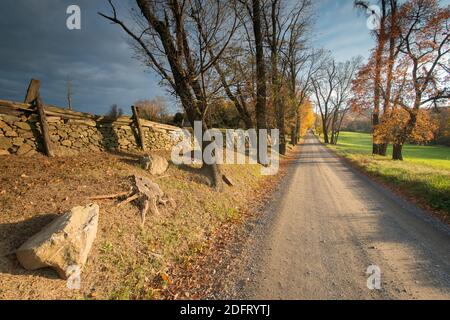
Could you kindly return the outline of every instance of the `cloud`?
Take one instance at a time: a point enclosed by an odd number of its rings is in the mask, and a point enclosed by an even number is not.
[[[1,0],[0,5],[0,12],[7,12],[0,20],[0,27],[3,31],[0,35],[0,43],[4,44],[0,53],[0,91],[0,99],[22,100],[29,81],[32,77],[40,79],[42,83],[42,97],[47,103],[66,106],[66,83],[69,78],[73,83],[73,98],[75,109],[102,114],[107,112],[110,105],[116,103],[126,109],[136,100],[165,94],[165,90],[158,85],[159,79],[143,67],[141,63],[132,58],[134,53],[128,44],[128,39],[118,27],[111,24],[97,15],[97,11],[110,12],[106,1],[72,0]],[[70,31],[66,27],[66,9],[71,4],[80,5],[82,18],[82,29]],[[127,10],[122,10],[121,14],[127,15]]]

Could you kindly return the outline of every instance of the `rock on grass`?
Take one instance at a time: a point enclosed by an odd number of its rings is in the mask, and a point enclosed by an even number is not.
[[[76,268],[81,269],[86,262],[92,245],[97,233],[99,210],[99,206],[94,204],[83,207],[75,207],[69,212],[57,218],[42,230],[31,238],[18,249],[16,253],[18,260],[23,267],[28,270],[35,270],[47,267],[51,267],[57,271],[61,278],[65,279],[69,278],[72,271]]]

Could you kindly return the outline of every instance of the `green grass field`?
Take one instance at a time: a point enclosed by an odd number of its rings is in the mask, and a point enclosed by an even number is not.
[[[445,211],[450,217],[450,148],[442,146],[427,146],[405,145],[403,152],[405,161],[391,161],[392,147],[389,148],[388,157],[372,156],[372,139],[371,134],[346,132],[342,132],[339,139],[337,146],[329,146],[339,154],[349,159],[363,169],[373,175],[377,176],[416,197],[421,200],[425,200],[431,207]]]

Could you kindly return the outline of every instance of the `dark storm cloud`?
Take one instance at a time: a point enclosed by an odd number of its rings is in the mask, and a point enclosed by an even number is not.
[[[42,80],[42,95],[45,102],[61,106],[66,106],[66,83],[69,78],[73,84],[73,102],[75,109],[100,114],[106,113],[110,105],[116,103],[126,109],[136,100],[166,94],[158,85],[158,78],[143,67],[140,62],[132,58],[133,51],[128,44],[128,40],[121,30],[97,15],[97,11],[110,12],[106,0],[1,0],[0,5],[0,99],[23,100],[28,82],[33,77]],[[82,20],[81,30],[67,30],[66,25],[66,8],[72,4],[80,5]],[[118,1],[121,15],[127,16],[129,1]]]

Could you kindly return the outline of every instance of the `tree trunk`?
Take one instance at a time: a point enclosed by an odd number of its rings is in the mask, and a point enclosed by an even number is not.
[[[383,54],[384,47],[386,41],[385,34],[386,4],[386,0],[381,0],[382,10],[382,14],[380,22],[380,27],[377,46],[375,54],[375,66],[374,89],[374,100],[373,123],[373,137],[374,141],[377,141],[377,127],[380,123],[379,119],[380,115],[381,93]],[[380,145],[374,142],[373,145],[373,154],[380,155]]]
[[[330,142],[329,138],[328,133],[327,134],[324,130],[323,134],[324,132],[324,143],[329,144]]]
[[[212,184],[214,188],[217,192],[222,192],[223,190],[223,183],[220,169],[217,163],[210,164],[206,164],[202,159],[203,163],[202,167],[206,169],[212,180]],[[208,143],[203,142],[203,136],[199,137],[195,137],[197,140],[200,146],[202,152],[202,156],[203,158],[204,151]],[[207,125],[206,125],[205,121],[202,121],[202,133],[204,134],[208,129]],[[195,121],[190,122],[193,124],[194,122]]]
[[[340,132],[339,130],[336,134],[335,139],[335,145],[337,145],[339,140]]]
[[[271,52],[272,82],[272,88],[273,104],[276,110],[276,120],[280,135],[279,140],[279,150],[280,154],[285,155],[286,153],[285,122],[285,113],[284,104],[281,97],[280,90],[281,92],[280,73],[278,69],[279,56],[279,52],[277,14],[277,1],[272,1],[271,17],[272,23],[272,37],[270,47]]]
[[[278,107],[277,126],[279,130],[279,151],[281,155],[285,155],[286,153],[286,142],[285,121],[285,117],[284,106],[282,102],[278,101],[279,106]]]
[[[397,143],[393,145],[393,160],[399,161],[403,161],[403,157],[402,152],[403,144],[399,143]]]
[[[301,125],[301,121],[298,115],[296,117],[295,134],[295,144],[296,146],[299,142],[300,136]]]
[[[378,128],[379,124],[379,109],[378,112],[374,112],[373,115],[372,119],[373,131],[373,138],[374,140],[373,145],[373,149],[372,154],[375,155],[379,155],[380,153],[380,145],[376,143],[375,142]]]
[[[140,122],[138,109],[136,106],[132,106],[131,108],[132,110],[135,126],[137,128],[139,139],[140,146],[143,151],[146,151],[144,133]]]
[[[211,165],[207,165],[205,166],[209,169],[211,177],[213,181],[213,186],[217,192],[222,192],[223,190],[223,186],[222,175],[219,167],[217,164],[213,164]]]
[[[252,0],[253,14],[252,21],[253,19],[253,27],[255,39],[256,57],[257,88],[256,107],[256,114],[257,130],[265,129],[267,128],[266,113],[266,102],[267,96],[265,64],[264,54],[263,39],[262,27],[261,18],[261,7],[260,0]],[[267,160],[265,159],[260,159],[259,152],[258,153],[258,162],[263,163]],[[261,143],[258,141],[258,147]],[[260,135],[258,134],[258,139]]]
[[[378,154],[382,156],[387,156],[387,151],[389,144],[387,143],[383,143],[379,145],[378,144],[379,149],[379,153]]]
[[[324,137],[324,143],[329,144],[330,142],[328,128],[327,124],[325,120],[322,120],[323,131]]]
[[[296,145],[297,144],[296,131],[296,127],[294,126],[292,127],[291,128],[291,143],[292,145]]]
[[[390,3],[391,10],[390,17],[389,44],[389,54],[386,81],[386,91],[384,100],[383,111],[383,118],[386,119],[390,113],[391,105],[390,101],[391,97],[393,77],[393,73],[394,65],[396,57],[396,46],[397,14],[397,0],[391,0]],[[379,147],[379,154],[382,156],[387,156],[387,151],[389,143],[388,139],[384,139],[385,141]]]

